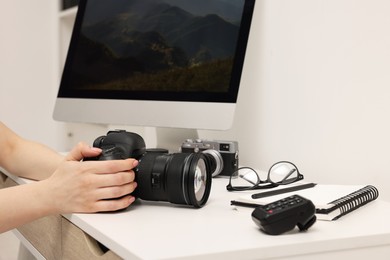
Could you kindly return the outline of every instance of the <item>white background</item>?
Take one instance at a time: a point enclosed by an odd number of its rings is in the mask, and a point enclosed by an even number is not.
[[[381,198],[390,201],[389,181],[390,131],[390,0],[257,0],[253,26],[243,75],[236,120],[232,130],[225,132],[201,132],[201,137],[234,140],[239,140],[241,164],[265,170],[273,163],[279,160],[289,160],[295,163],[307,180],[323,183],[352,184],[374,184],[379,188]],[[0,2],[0,119],[24,137],[36,140],[62,151],[75,142],[78,133],[95,127],[72,126],[73,138],[67,136],[68,126],[52,121],[52,112],[58,85],[58,57],[57,2],[52,0],[30,1],[14,0]],[[97,136],[93,133],[85,140],[89,142]]]

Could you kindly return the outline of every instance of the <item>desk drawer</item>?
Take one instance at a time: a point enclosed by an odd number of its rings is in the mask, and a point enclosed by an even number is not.
[[[122,259],[117,255],[113,252],[109,250],[106,252],[103,251],[98,244],[98,242],[79,228],[65,218],[62,218],[62,259],[67,260],[65,259],[92,260],[113,260]]]
[[[0,189],[4,187],[6,179],[7,179],[7,176],[3,173],[0,171]]]
[[[43,256],[47,259],[61,259],[61,246],[59,242],[61,238],[61,222],[62,216],[58,215],[54,216],[49,216],[41,218],[19,227],[17,229],[40,253]],[[19,185],[10,178],[0,176],[0,182],[4,188]]]
[[[16,229],[40,252],[40,254],[47,259],[61,259],[61,222],[62,216],[58,215],[50,216],[38,219],[22,226]]]

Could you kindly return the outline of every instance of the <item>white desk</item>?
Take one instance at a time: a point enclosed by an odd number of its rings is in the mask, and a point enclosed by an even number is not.
[[[65,217],[120,256],[126,259],[268,259],[273,258],[284,259],[330,259],[328,257],[352,259],[367,259],[368,257],[378,259],[387,259],[390,254],[390,203],[376,200],[334,222],[318,221],[306,232],[302,233],[297,230],[277,236],[272,236],[262,233],[253,222],[250,215],[252,209],[242,208],[234,209],[230,204],[230,200],[237,198],[238,194],[225,191],[227,179],[214,179],[212,190],[208,203],[201,209],[186,208],[163,202],[154,202],[140,201],[123,212],[99,214],[70,214]]]

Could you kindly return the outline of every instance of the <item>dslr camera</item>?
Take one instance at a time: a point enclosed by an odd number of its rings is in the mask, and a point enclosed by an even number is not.
[[[106,136],[101,136],[95,139],[93,146],[102,149],[102,153],[97,157],[85,159],[90,160],[112,160],[134,158],[139,161],[138,166],[134,169],[135,173],[135,180],[138,184],[133,194],[136,197],[144,200],[161,201],[166,201],[177,204],[189,205],[198,208],[202,207],[207,201],[210,193],[212,178],[211,169],[212,159],[201,153],[177,153],[169,154],[167,150],[163,149],[146,149],[144,140],[140,135],[122,130],[109,131]]]
[[[185,153],[202,153],[209,157],[212,164],[211,166],[212,170],[212,177],[216,176],[229,177],[238,170],[239,163],[238,142],[234,141],[214,141],[199,139],[187,139],[182,143],[181,147],[181,151]]]

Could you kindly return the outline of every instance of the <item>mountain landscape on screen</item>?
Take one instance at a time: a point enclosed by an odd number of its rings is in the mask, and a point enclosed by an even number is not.
[[[77,54],[73,61],[73,76],[71,84],[74,88],[82,89],[91,88],[102,90],[145,90],[184,91],[198,91],[203,89],[208,91],[223,92],[228,91],[233,61],[235,53],[243,4],[241,0],[229,1],[225,0],[215,1],[199,0],[195,1],[187,0],[113,0],[107,1],[89,0],[83,21],[76,51]]]

